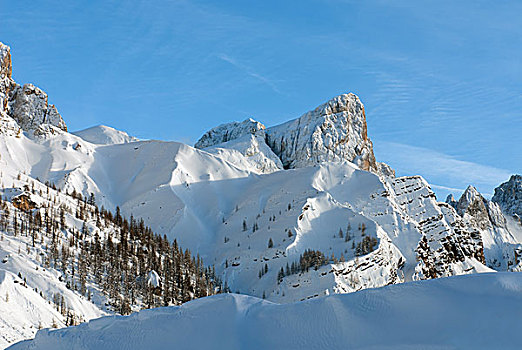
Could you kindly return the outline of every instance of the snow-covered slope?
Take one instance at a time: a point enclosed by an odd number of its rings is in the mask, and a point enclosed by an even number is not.
[[[206,151],[215,155],[229,162],[242,169],[252,171],[259,173],[269,173],[284,169],[281,161],[265,143],[264,135],[258,134],[248,134],[238,138],[219,144],[205,148]]]
[[[2,241],[0,243],[0,348],[3,348],[16,341],[34,336],[38,329],[50,327],[65,327],[67,315],[60,312],[55,304],[51,303],[54,296],[60,296],[60,300],[74,315],[76,323],[100,317],[107,314],[94,304],[70,289],[60,277],[61,273],[53,269],[42,267],[41,255],[43,256],[43,246],[32,247],[28,238],[14,237],[0,233]]]
[[[329,296],[311,301],[280,305],[247,296],[228,294],[200,299],[181,306],[142,311],[127,317],[105,317],[79,326],[58,330],[41,330],[34,339],[11,346],[11,350],[36,349],[41,350],[80,349],[264,349],[507,349],[519,349],[522,326],[519,318],[522,307],[522,276],[519,272],[463,276],[411,283],[368,290],[346,295]]]
[[[340,95],[299,118],[269,129],[251,119],[238,123],[224,124],[206,133],[194,148],[177,142],[139,141],[122,132],[106,127],[97,127],[70,134],[43,93],[31,88],[24,89],[11,80],[9,50],[0,44],[2,78],[0,89],[3,107],[0,111],[0,188],[9,206],[31,204],[22,196],[36,186],[41,195],[34,197],[40,211],[65,203],[73,215],[77,207],[71,193],[96,198],[95,205],[114,211],[118,206],[125,217],[141,218],[156,232],[200,255],[206,264],[214,265],[217,273],[231,290],[279,302],[291,302],[336,293],[346,293],[408,281],[491,271],[520,270],[522,227],[517,219],[504,215],[502,206],[486,201],[471,187],[458,202],[439,203],[425,180],[418,176],[394,177],[392,169],[374,160],[371,142],[367,135],[364,109],[359,99],[353,94]],[[18,275],[17,266],[7,265],[5,276]],[[10,251],[9,244],[11,238],[0,242],[2,250]],[[82,222],[73,220],[72,227],[80,231]],[[30,267],[31,256],[18,255]],[[18,245],[29,239],[17,237]],[[518,203],[516,194],[508,203]],[[90,311],[80,311],[88,319]],[[35,92],[17,97],[23,91]],[[95,232],[96,224],[87,223]],[[105,231],[117,230],[109,225]],[[15,283],[5,277],[7,285]]]
[[[79,131],[71,133],[79,137],[88,142],[95,144],[105,145],[126,143],[138,141],[138,139],[132,136],[130,136],[125,132],[114,129],[114,128],[102,125],[92,127]]]

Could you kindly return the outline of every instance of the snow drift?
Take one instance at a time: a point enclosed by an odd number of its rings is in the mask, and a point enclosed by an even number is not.
[[[163,349],[167,348],[186,349],[445,349],[519,349],[522,326],[519,318],[522,307],[522,273],[499,273],[455,277],[401,284],[344,295],[335,295],[297,303],[279,305],[248,296],[228,294],[199,299],[179,307],[171,307],[142,311],[127,317],[104,317],[79,326],[56,330],[40,330],[34,340],[25,341],[8,348],[13,350],[32,349]]]

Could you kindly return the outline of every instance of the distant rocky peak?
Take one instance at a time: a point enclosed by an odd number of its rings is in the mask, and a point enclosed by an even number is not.
[[[515,216],[522,219],[522,175],[512,175],[509,181],[503,183],[495,189],[494,196],[492,197],[492,201],[498,204],[501,209],[506,213],[512,216]]]
[[[483,201],[483,197],[482,196],[474,186],[470,185],[469,185],[464,192],[460,198],[457,204],[457,211],[458,211],[460,215],[468,208],[470,204],[477,200]]]
[[[455,208],[458,214],[469,222],[474,227],[481,230],[484,230],[490,227],[506,227],[506,221],[501,209],[497,203],[486,200],[477,190],[474,186],[469,186],[460,198],[458,202],[447,202]]]
[[[196,142],[195,147],[200,149],[216,145],[233,140],[237,139],[243,136],[250,134],[254,135],[258,133],[263,133],[266,128],[263,124],[251,118],[249,118],[241,122],[233,122],[220,125],[208,131]]]
[[[449,205],[455,209],[457,209],[457,202],[453,194],[449,194],[446,199],[445,203],[449,204]]]
[[[10,48],[2,43],[0,43],[0,111],[5,114],[3,118],[12,118],[22,130],[31,134],[41,126],[47,124],[67,132],[67,127],[64,121],[54,105],[48,103],[48,97],[46,93],[32,84],[26,84],[22,86],[12,80],[12,68]]]

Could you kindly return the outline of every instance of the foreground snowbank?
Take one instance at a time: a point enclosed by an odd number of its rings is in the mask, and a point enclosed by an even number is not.
[[[11,349],[207,349],[455,349],[513,349],[521,347],[520,335],[522,331],[522,272],[471,275],[408,283],[343,295],[335,295],[303,302],[281,305],[246,296],[229,294],[200,299],[181,306],[146,310],[127,317],[104,317],[76,327],[50,331],[46,330],[39,331],[35,339],[15,344]]]

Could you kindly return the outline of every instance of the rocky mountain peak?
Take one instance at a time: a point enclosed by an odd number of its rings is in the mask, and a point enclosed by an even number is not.
[[[483,201],[483,200],[482,196],[474,186],[469,185],[464,192],[457,203],[457,211],[462,217],[471,204],[478,200]]]
[[[449,194],[446,199],[445,203],[449,204],[449,205],[455,209],[457,208],[457,202],[453,194]]]
[[[297,118],[281,125],[269,128],[267,132],[267,140],[269,145],[280,158],[285,168],[298,168],[317,164],[327,161],[338,161],[347,160],[355,163],[364,170],[378,171],[378,168],[373,151],[373,146],[367,135],[367,127],[364,106],[357,96],[351,93],[337,96],[325,103]]]
[[[325,162],[348,161],[355,163],[362,169],[390,176],[394,176],[394,171],[385,164],[376,162],[372,143],[367,135],[367,126],[364,107],[359,98],[354,94],[350,93],[337,96],[298,118],[276,126],[265,129],[264,125],[252,119],[248,119],[242,122],[235,122],[221,125],[205,133],[194,146],[198,148],[205,148],[230,141],[249,134],[259,135],[270,149],[280,160],[284,168],[288,169],[312,166]]]
[[[251,118],[249,118],[241,122],[233,122],[220,125],[208,131],[196,142],[195,147],[200,149],[217,145],[226,142],[237,139],[243,136],[251,134],[253,135],[259,132],[263,132],[266,128],[262,123],[258,122]]]
[[[46,93],[32,84],[26,84],[22,87],[17,85],[10,96],[8,107],[9,114],[19,125],[24,131],[33,131],[43,124],[49,124],[67,132],[67,127],[61,116],[58,112],[55,106],[48,103],[48,97]]]
[[[9,46],[0,43],[0,104],[2,113],[4,113],[3,118],[6,125],[8,124],[9,118],[25,131],[32,133],[42,125],[48,124],[67,132],[67,127],[64,121],[54,105],[48,103],[48,97],[46,93],[32,84],[26,84],[22,86],[12,80],[12,67],[10,50]]]
[[[513,216],[517,216],[522,219],[522,175],[512,175],[508,182],[503,183],[495,189],[494,196],[492,197],[492,201],[498,204],[503,211],[508,214]]]

